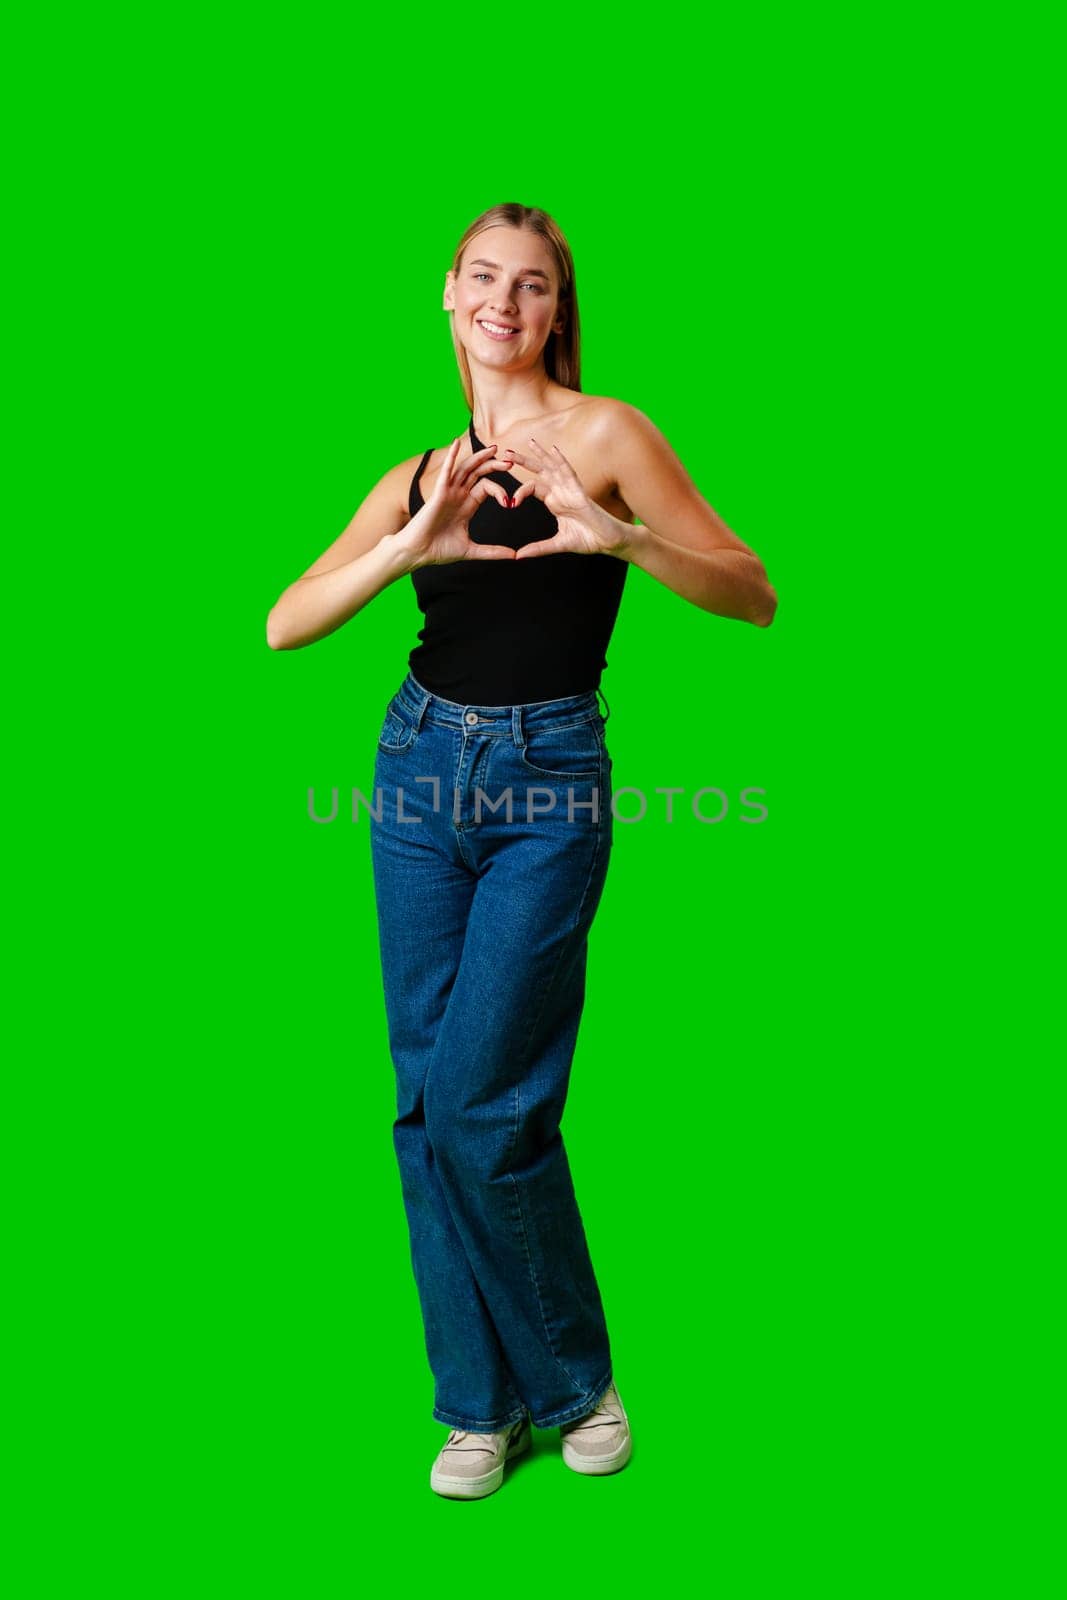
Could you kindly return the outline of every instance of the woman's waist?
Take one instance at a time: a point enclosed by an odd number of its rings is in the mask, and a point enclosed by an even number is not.
[[[425,720],[463,730],[477,729],[490,733],[496,725],[503,731],[512,729],[515,724],[527,728],[549,724],[574,723],[601,719],[601,713],[596,685],[572,693],[539,699],[501,700],[467,698],[459,699],[435,692],[423,684],[410,668],[395,696],[417,724]]]

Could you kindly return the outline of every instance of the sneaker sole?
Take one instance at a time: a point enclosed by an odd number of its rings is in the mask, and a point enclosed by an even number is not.
[[[430,1486],[437,1493],[448,1498],[481,1498],[496,1491],[502,1484],[507,1463],[528,1448],[531,1442],[531,1429],[526,1425],[510,1444],[503,1463],[478,1477],[460,1477],[440,1471],[436,1466],[431,1469]]]

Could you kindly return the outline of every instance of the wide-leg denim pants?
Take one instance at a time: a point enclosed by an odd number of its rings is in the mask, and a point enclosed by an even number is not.
[[[370,814],[371,845],[389,1045],[396,1075],[397,1111],[393,1132],[438,1421],[473,1431],[499,1431],[526,1413],[539,1428],[561,1424],[592,1412],[613,1377],[608,1330],[560,1127],[584,999],[588,935],[603,889],[612,842],[611,765],[596,691],[513,705],[465,705],[428,693],[409,672],[387,707],[379,737]]]

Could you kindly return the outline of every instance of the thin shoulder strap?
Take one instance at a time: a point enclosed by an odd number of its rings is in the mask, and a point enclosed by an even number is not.
[[[418,487],[420,479],[433,449],[431,446],[424,454],[417,470],[412,480],[409,492],[409,512],[413,517],[420,508],[422,500],[421,492]]]

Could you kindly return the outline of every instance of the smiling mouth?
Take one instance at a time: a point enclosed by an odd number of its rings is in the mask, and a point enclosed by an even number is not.
[[[503,341],[516,337],[519,331],[517,328],[512,328],[477,319],[478,325],[492,338]]]

